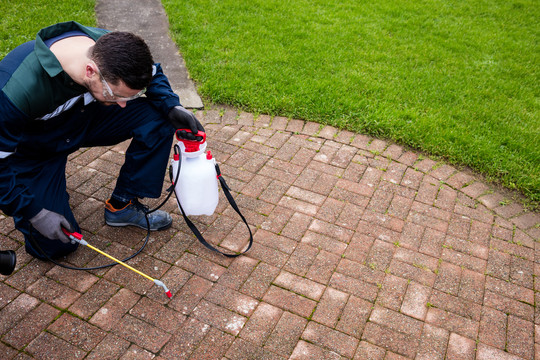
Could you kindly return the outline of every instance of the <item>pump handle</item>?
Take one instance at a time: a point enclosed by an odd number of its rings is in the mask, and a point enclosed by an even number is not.
[[[177,129],[176,132],[176,137],[178,141],[183,143],[186,152],[190,153],[193,152],[199,151],[201,145],[205,143],[206,139],[206,133],[202,131],[198,130],[197,134],[194,134],[196,138],[200,138],[200,140],[192,140],[186,139],[180,136],[179,137],[179,132],[184,131],[191,133],[193,132],[189,129]]]
[[[189,129],[177,129],[175,134],[178,141],[183,141],[185,145],[187,141],[188,142],[193,143],[193,142],[198,143],[204,143],[206,140],[206,133],[200,130],[195,134],[193,135],[202,140],[192,140],[186,139],[178,135],[180,131],[184,131],[190,133],[194,133]]]

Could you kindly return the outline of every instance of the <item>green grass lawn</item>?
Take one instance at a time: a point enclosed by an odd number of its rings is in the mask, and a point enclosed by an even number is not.
[[[2,59],[7,53],[20,44],[27,41],[35,39],[37,32],[42,28],[60,22],[74,20],[86,25],[95,26],[96,22],[94,9],[95,5],[95,0],[0,0],[0,59]]]
[[[345,0],[255,0],[247,2],[227,0],[163,0],[171,25],[171,31],[185,59],[190,73],[206,101],[235,106],[242,110],[314,121],[393,140],[444,158],[452,164],[469,166],[509,188],[521,190],[536,206],[540,198],[539,39],[540,8],[535,0],[504,0],[436,1],[381,0],[369,1]]]

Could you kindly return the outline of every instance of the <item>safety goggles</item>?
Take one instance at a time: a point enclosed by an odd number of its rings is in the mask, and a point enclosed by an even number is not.
[[[143,95],[146,91],[146,88],[144,88],[136,94],[132,96],[126,97],[119,96],[115,94],[114,93],[111,88],[107,81],[105,79],[97,66],[94,61],[94,65],[96,66],[97,72],[99,74],[103,87],[103,93],[102,93],[106,101],[111,102],[125,102],[136,99]]]

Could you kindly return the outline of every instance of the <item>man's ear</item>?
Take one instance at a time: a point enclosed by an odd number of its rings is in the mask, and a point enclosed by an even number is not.
[[[97,73],[97,70],[92,63],[87,63],[85,69],[85,73],[86,77],[90,78],[94,77],[92,76]]]

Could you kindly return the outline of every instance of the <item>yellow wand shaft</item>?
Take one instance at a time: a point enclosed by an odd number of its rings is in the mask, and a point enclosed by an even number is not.
[[[75,232],[70,232],[62,227],[62,231],[70,238],[73,243],[76,242],[84,246],[86,246],[99,253],[131,270],[144,277],[152,281],[157,285],[163,288],[169,298],[172,298],[172,293],[161,280],[154,279],[147,275],[128,265],[114,257],[96,248],[89,244],[83,239],[82,234]]]
[[[155,282],[155,279],[143,273],[127,264],[116,258],[98,249],[87,243],[85,245],[97,252],[118,263],[146,278],[150,280]]]

